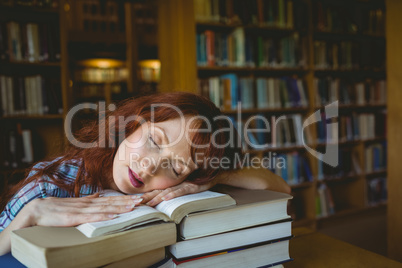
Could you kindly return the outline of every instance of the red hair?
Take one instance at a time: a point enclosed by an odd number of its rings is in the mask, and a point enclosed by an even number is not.
[[[207,121],[210,126],[211,132],[195,131],[191,138],[192,144],[208,144],[205,149],[198,149],[194,146],[191,147],[191,153],[194,163],[196,153],[202,151],[205,160],[226,157],[234,161],[235,153],[241,153],[240,148],[235,146],[215,146],[215,144],[222,145],[227,144],[230,138],[236,139],[232,144],[237,145],[237,135],[231,135],[225,131],[216,131],[231,128],[230,120],[216,120],[221,114],[220,110],[208,99],[191,93],[178,92],[174,93],[157,94],[125,100],[112,112],[106,114],[105,119],[91,124],[79,130],[75,137],[82,143],[93,143],[97,145],[86,148],[80,148],[71,144],[62,157],[52,159],[52,163],[43,168],[33,168],[36,174],[17,184],[4,195],[1,204],[3,208],[8,200],[20,189],[29,183],[39,179],[44,176],[48,176],[53,184],[70,192],[71,196],[79,196],[80,188],[85,185],[95,188],[107,189],[113,179],[112,175],[113,161],[120,143],[131,134],[145,121],[161,122],[177,118],[181,116],[175,110],[165,105],[161,105],[151,110],[153,104],[166,104],[177,107],[184,116],[201,116],[204,120],[195,119],[192,128],[207,129]],[[81,164],[74,184],[68,184],[57,176],[58,167],[65,161],[80,160]],[[211,181],[221,170],[214,168],[207,163],[197,163],[199,167],[186,180],[201,184]],[[121,121],[130,117],[135,120],[129,120],[123,125]],[[105,129],[104,133],[98,130]]]

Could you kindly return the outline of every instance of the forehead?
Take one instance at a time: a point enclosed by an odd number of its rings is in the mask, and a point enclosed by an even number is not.
[[[167,140],[168,138],[169,145],[174,145],[179,142],[185,142],[186,140],[186,127],[188,123],[188,119],[186,118],[178,118],[169,120],[166,121],[150,124],[162,130],[166,136]]]

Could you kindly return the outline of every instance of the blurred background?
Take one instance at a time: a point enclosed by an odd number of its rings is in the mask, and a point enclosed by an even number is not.
[[[279,168],[272,164],[271,170],[281,176],[291,185],[294,198],[287,209],[293,220],[293,227],[308,227],[380,254],[397,258],[398,244],[398,192],[401,187],[400,176],[396,154],[401,142],[398,136],[402,111],[398,104],[400,77],[397,72],[388,72],[402,67],[399,50],[401,22],[396,13],[402,10],[401,4],[395,0],[250,0],[145,0],[141,1],[85,0],[0,0],[0,174],[1,192],[25,177],[25,169],[36,162],[61,153],[68,143],[64,122],[71,108],[81,103],[95,103],[99,109],[84,108],[74,115],[71,126],[74,130],[98,118],[98,114],[124,99],[158,92],[179,91],[193,92],[208,97],[240,127],[250,118],[257,115],[271,120],[285,114],[272,133],[248,133],[244,143],[244,150],[254,156],[270,158],[281,157],[286,160],[286,168]],[[339,149],[338,166],[333,167],[309,154],[303,141],[315,151],[325,153],[328,144],[335,144]],[[326,120],[325,106],[336,101],[339,108],[338,117]],[[302,129],[303,120],[318,110],[323,120]],[[265,123],[257,118],[249,121],[254,128],[263,128]],[[236,117],[237,109],[241,109],[242,119]]]

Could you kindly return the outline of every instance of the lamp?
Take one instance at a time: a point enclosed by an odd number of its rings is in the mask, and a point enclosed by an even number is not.
[[[140,79],[146,82],[159,82],[160,78],[160,72],[161,64],[160,60],[152,59],[146,59],[148,60],[143,60],[139,61],[138,66],[139,64],[139,71],[140,71],[139,75]]]

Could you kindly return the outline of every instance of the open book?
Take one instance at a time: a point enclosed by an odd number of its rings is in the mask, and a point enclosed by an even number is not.
[[[167,201],[163,201],[154,208],[143,205],[137,207],[132,211],[127,213],[119,214],[117,218],[106,221],[102,221],[82,224],[76,227],[81,232],[88,237],[93,237],[118,232],[151,222],[163,220],[164,222],[173,221],[178,224],[189,213],[231,206],[236,204],[235,200],[228,195],[209,191],[178,197]],[[101,194],[104,196],[122,195],[124,194],[111,190],[107,190]]]

